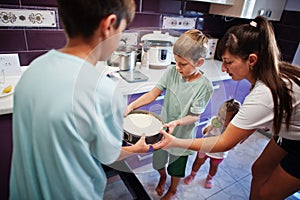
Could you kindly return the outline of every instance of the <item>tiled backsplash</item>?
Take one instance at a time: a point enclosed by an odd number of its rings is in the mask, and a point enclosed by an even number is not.
[[[209,3],[205,3],[188,1],[185,5],[179,0],[135,0],[137,7],[135,18],[127,29],[146,30],[159,29],[162,24],[163,15],[174,16],[178,16],[181,14],[189,16],[198,16],[196,27],[205,33],[217,38],[222,37],[226,30],[233,25],[244,23],[248,23],[250,19],[228,18],[220,16],[207,14],[209,9]],[[62,24],[58,24],[57,28],[36,28],[0,27],[0,53],[19,53],[20,61],[21,65],[27,65],[36,57],[53,48],[62,48],[66,42],[65,36],[62,28]],[[300,12],[296,11],[284,11],[280,21],[273,23],[278,44],[282,52],[283,59],[290,62],[292,61],[300,40],[300,22],[296,20],[300,18]],[[56,8],[56,0],[1,0],[0,5],[1,8],[8,8],[51,9]]]

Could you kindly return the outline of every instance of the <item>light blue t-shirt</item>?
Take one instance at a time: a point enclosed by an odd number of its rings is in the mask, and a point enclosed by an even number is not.
[[[13,117],[13,151],[10,184],[10,199],[102,199],[106,183],[106,177],[101,164],[112,164],[120,154],[122,143],[122,133],[123,113],[127,102],[116,87],[115,83],[84,60],[55,50],[52,50],[31,63],[29,69],[24,73],[15,89]]]
[[[159,81],[156,85],[157,88],[161,90],[166,90],[164,101],[162,109],[162,117],[165,123],[175,120],[180,119],[190,114],[199,114],[203,113],[208,103],[213,92],[213,87],[211,81],[206,77],[202,73],[202,77],[192,82],[185,81],[183,77],[177,72],[176,66],[172,66],[168,67],[168,68]],[[195,138],[196,134],[196,123],[191,124],[183,126],[177,126],[174,131],[172,135],[179,138]],[[179,148],[171,148],[166,150],[173,155],[180,156],[189,155],[193,153],[193,151],[186,150]]]

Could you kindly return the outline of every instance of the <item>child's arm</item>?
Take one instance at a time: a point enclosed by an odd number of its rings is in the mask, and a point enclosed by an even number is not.
[[[146,93],[134,101],[129,104],[126,109],[124,113],[124,116],[127,116],[129,112],[144,105],[148,104],[154,101],[162,92],[161,90],[160,90],[156,87],[155,86],[152,90]]]
[[[209,125],[204,128],[203,129],[202,134],[204,135],[208,132],[210,132],[213,128],[213,126],[211,125]]]
[[[168,133],[172,134],[176,126],[182,126],[190,124],[197,122],[200,118],[200,115],[188,115],[184,117],[183,118],[168,122],[168,123],[163,126],[168,128]]]

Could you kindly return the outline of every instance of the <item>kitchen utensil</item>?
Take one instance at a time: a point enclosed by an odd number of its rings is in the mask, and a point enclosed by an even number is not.
[[[149,69],[149,51],[151,44],[151,42],[149,41],[143,41],[142,46],[142,53],[143,51],[141,62],[141,67],[147,70]]]
[[[108,61],[108,65],[110,65],[114,67],[119,67],[120,70],[123,71],[133,70],[135,68],[136,62],[136,51],[137,51],[135,47],[128,45],[122,45],[118,47],[118,49],[113,52],[109,60]]]
[[[123,138],[123,140],[131,144],[135,144],[140,138],[143,134],[146,136],[146,143],[149,144],[153,144],[158,142],[161,140],[162,136],[159,132],[163,127],[164,122],[163,121],[158,115],[149,111],[141,110],[134,110],[127,115],[124,120],[123,129],[124,133]]]

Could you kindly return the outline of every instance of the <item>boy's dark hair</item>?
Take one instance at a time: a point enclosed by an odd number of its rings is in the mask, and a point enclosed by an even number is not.
[[[100,21],[106,17],[111,14],[115,14],[117,16],[117,20],[115,24],[115,28],[119,26],[122,19],[126,20],[128,25],[132,21],[134,16],[135,10],[135,4],[133,0],[57,0],[59,13],[62,20],[64,24],[67,35],[71,38],[78,36],[83,36],[84,38],[88,38],[92,35],[99,25]]]

